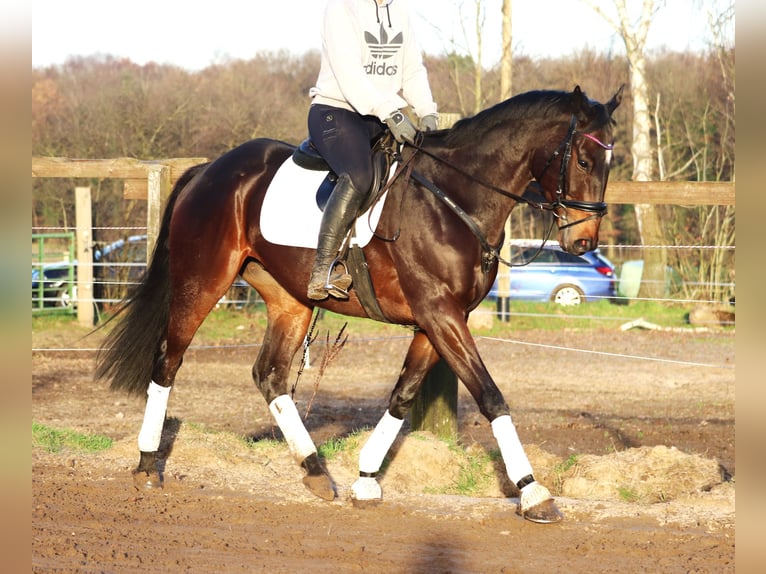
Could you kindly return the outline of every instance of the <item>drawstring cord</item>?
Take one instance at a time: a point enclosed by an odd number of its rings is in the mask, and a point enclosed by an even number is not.
[[[385,5],[386,10],[389,28],[392,28],[392,26],[389,7],[390,3],[390,2]],[[377,23],[379,24],[381,23],[379,13],[379,5],[377,1],[378,0],[373,0],[375,4],[376,8],[376,15]]]

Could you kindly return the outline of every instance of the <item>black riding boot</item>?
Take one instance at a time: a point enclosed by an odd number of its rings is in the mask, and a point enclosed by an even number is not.
[[[332,274],[333,267],[343,240],[355,218],[364,198],[364,194],[355,188],[348,175],[343,174],[338,179],[334,189],[325,207],[319,231],[317,253],[311,277],[309,281],[307,295],[310,300],[323,300],[330,295],[339,299],[348,299],[348,290],[352,282],[351,276],[347,273]]]

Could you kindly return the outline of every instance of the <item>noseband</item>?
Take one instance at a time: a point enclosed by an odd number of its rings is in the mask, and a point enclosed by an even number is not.
[[[556,199],[552,202],[550,207],[556,217],[566,223],[558,225],[559,229],[564,229],[594,219],[603,217],[607,211],[607,205],[604,201],[597,202],[572,200],[566,198],[568,187],[567,173],[572,154],[572,144],[574,135],[578,133],[596,143],[605,150],[613,150],[613,144],[605,144],[591,134],[576,131],[577,118],[573,113],[568,131],[564,139],[553,153],[546,163],[538,180],[542,178],[547,170],[556,159],[561,155],[561,160],[557,188],[555,193]],[[567,208],[590,213],[591,215],[569,223],[567,215]],[[558,213],[558,209],[563,209],[563,214]]]

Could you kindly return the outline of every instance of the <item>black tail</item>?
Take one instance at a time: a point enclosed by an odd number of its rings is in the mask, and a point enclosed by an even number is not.
[[[193,177],[208,164],[201,164],[188,169],[178,180],[168,199],[156,244],[150,263],[139,284],[131,289],[110,321],[122,315],[121,321],[106,338],[97,356],[96,378],[110,380],[111,389],[138,395],[145,394],[149,385],[156,362],[161,353],[169,318],[171,287],[169,264],[170,255],[168,242],[171,218],[176,200],[180,192]]]

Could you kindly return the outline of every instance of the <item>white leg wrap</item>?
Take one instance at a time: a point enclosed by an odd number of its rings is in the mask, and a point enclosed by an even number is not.
[[[390,449],[402,426],[404,420],[393,417],[387,409],[386,411],[360,452],[359,461],[359,468],[361,473],[374,473],[378,472],[386,455]]]
[[[512,482],[516,484],[520,479],[533,474],[531,466],[522,446],[514,425],[509,415],[504,415],[495,419],[491,424],[494,435],[498,443],[506,468],[507,473]]]
[[[276,422],[283,434],[291,452],[296,459],[301,462],[308,456],[317,452],[316,448],[311,438],[302,421],[294,402],[290,396],[285,394],[278,397],[271,402],[269,408]]]
[[[378,472],[386,455],[397,436],[403,424],[403,420],[393,417],[387,410],[361,450],[359,460],[360,476],[352,486],[352,498],[358,501],[370,501],[382,499],[382,490],[374,475]]]
[[[147,452],[154,452],[158,450],[165,418],[170,391],[172,387],[163,387],[151,381],[147,390],[147,400],[143,422],[138,438],[138,446],[140,451]]]

